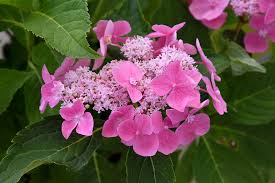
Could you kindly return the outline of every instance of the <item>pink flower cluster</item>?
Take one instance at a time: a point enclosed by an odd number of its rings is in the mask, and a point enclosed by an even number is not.
[[[190,3],[189,9],[191,13],[196,19],[200,21],[206,26],[212,29],[219,29],[225,22],[228,14],[224,12],[225,8],[229,6],[232,8],[237,16],[247,16],[250,18],[249,25],[256,31],[247,33],[244,39],[245,48],[248,52],[253,53],[265,52],[268,48],[268,44],[269,40],[275,43],[275,0],[213,0],[191,0]]]
[[[212,100],[214,107],[221,116],[228,110],[215,81],[221,81],[212,62],[205,56],[198,39],[195,46],[185,43],[177,38],[177,31],[183,27],[184,23],[169,27],[165,25],[155,25],[151,28],[155,31],[145,36],[122,37],[132,29],[127,21],[99,21],[94,29],[100,42],[100,52],[102,56],[101,60],[95,60],[91,70],[91,60],[81,59],[76,62],[71,58],[66,58],[52,76],[44,65],[42,72],[42,76],[45,83],[41,89],[41,100],[40,111],[44,112],[48,104],[52,108],[61,102],[60,116],[64,119],[61,130],[64,138],[68,139],[74,129],[79,134],[87,136],[92,135],[94,123],[92,113],[85,110],[89,109],[98,113],[111,111],[111,114],[103,126],[102,133],[103,137],[119,137],[125,145],[132,146],[135,152],[142,156],[152,156],[159,152],[166,154],[172,153],[180,146],[189,144],[198,137],[207,133],[210,127],[210,119],[208,115],[200,111],[209,104],[210,100],[201,101],[201,92],[207,93]],[[115,46],[119,48],[124,59],[112,61],[104,65],[104,59],[107,55],[108,46]],[[197,64],[203,64],[209,72],[209,77],[202,75],[197,68]],[[196,61],[191,57],[198,52],[202,61]],[[97,72],[91,71],[98,68],[102,68]]]

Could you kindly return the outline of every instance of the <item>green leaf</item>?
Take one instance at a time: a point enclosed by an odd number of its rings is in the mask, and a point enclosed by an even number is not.
[[[39,1],[37,0],[1,0],[0,3],[1,4],[13,6],[18,8],[27,9],[32,9],[38,6],[39,6]]]
[[[23,24],[24,18],[24,13],[20,10],[16,8],[3,5],[1,5],[0,8],[0,26],[3,30],[7,29],[11,29],[14,35],[18,41],[19,41],[22,46],[26,47],[29,52],[32,42],[33,42],[31,33],[30,33],[26,30],[25,29]]]
[[[21,88],[26,80],[29,79],[32,74],[32,73],[17,71],[18,70],[0,69],[0,89],[1,93],[0,98],[0,114],[4,111],[5,111],[11,101],[13,97],[13,96],[19,88]]]
[[[90,48],[88,43],[86,39],[86,33],[90,31],[90,17],[87,11],[87,4],[85,0],[56,0],[54,1],[50,0],[46,0],[41,3],[39,9],[31,12],[25,19],[24,24],[25,28],[31,31],[38,36],[44,38],[47,43],[54,48],[64,55],[69,56],[80,58],[97,58],[98,54]]]
[[[231,64],[233,75],[241,75],[245,73],[246,72],[258,72],[265,73],[266,71],[266,69],[260,64],[255,60],[249,56],[245,50],[240,46],[234,42],[229,42],[228,44],[228,48],[226,52],[226,53],[231,60]]]
[[[193,168],[197,183],[234,183],[232,182],[241,183],[264,183],[258,172],[252,164],[244,158],[238,155],[238,153],[234,151],[216,143],[209,141],[206,137],[202,137],[202,138],[195,154],[193,164]]]
[[[275,137],[274,133],[275,123],[272,123],[267,125],[263,125],[251,126],[226,124],[220,125],[213,125],[211,130],[208,136],[208,140],[214,143],[221,145],[226,148],[232,150],[244,159],[246,159],[252,164],[259,169],[266,169],[275,168],[275,159],[274,154],[275,148],[273,144],[275,143]]]
[[[158,154],[152,157],[143,157],[136,155],[133,151],[129,150],[126,159],[126,178],[127,182],[132,183],[141,183],[145,182],[160,183],[173,183],[176,181],[175,174],[172,161],[170,157],[160,154]]]
[[[107,17],[109,18],[116,21],[117,20],[125,20],[129,22],[132,28],[131,35],[147,35],[150,28],[150,24],[145,18],[141,8],[140,0],[122,0],[124,1],[123,5],[120,9],[120,11],[118,11]]]
[[[141,8],[145,18],[147,20],[150,22],[151,22],[152,18],[160,7],[163,0],[149,0],[151,1],[145,0],[139,0],[140,2]]]
[[[275,69],[275,64],[266,64],[267,74],[255,73],[248,73],[244,75],[239,77],[229,78],[228,82],[230,83],[231,95],[229,106],[230,112],[226,115],[225,119],[232,122],[237,123],[252,125],[267,123],[275,119],[275,115],[274,111],[275,105]]]
[[[194,178],[192,169],[192,165],[194,154],[196,148],[195,145],[190,145],[192,146],[182,148],[180,153],[179,154],[178,161],[175,172],[176,174],[176,182],[179,183],[191,183],[192,179]],[[189,149],[186,149],[187,148]]]
[[[54,73],[55,70],[60,66],[64,59],[64,56],[63,56],[59,53],[51,48],[46,44],[45,43],[41,43],[32,48],[32,60],[33,64],[37,67],[38,72],[41,73],[43,65],[46,65],[50,73]]]
[[[0,183],[10,183],[17,182],[24,174],[37,167],[41,165],[46,164],[53,163],[66,166],[78,170],[87,164],[94,150],[98,147],[99,143],[96,137],[94,137],[99,129],[94,130],[94,133],[92,137],[85,137],[73,134],[67,141],[61,134],[60,128],[61,124],[60,121],[51,119],[53,120],[46,120],[29,127],[19,132],[17,136],[13,140],[13,145],[8,149],[7,154],[2,160],[0,164]]]

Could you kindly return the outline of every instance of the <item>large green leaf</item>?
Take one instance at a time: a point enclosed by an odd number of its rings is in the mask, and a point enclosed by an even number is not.
[[[249,56],[245,50],[240,46],[234,42],[229,42],[228,45],[226,52],[226,53],[231,60],[231,65],[233,74],[236,75],[241,75],[245,73],[245,72],[249,72],[253,71],[254,72],[258,72],[265,73],[266,71],[266,69],[260,64],[255,60]]]
[[[234,151],[234,152],[239,154],[242,158],[246,159],[257,167],[266,169],[275,168],[275,158],[274,156],[275,148],[273,144],[275,143],[275,137],[274,133],[275,123],[264,125],[251,126],[237,125],[225,125],[227,124],[219,125],[213,125],[211,130],[208,136],[207,136],[209,140],[225,147]]]
[[[129,150],[127,156],[125,166],[126,164],[126,174],[127,178],[126,178],[128,183],[142,183],[146,182],[159,183],[172,183],[176,182],[175,173],[173,169],[173,164],[171,158],[168,156],[158,154],[152,157],[143,157],[136,155],[133,151]]]
[[[97,53],[89,47],[89,45],[86,39],[86,33],[90,31],[90,17],[87,10],[87,2],[84,0],[54,0],[56,1],[49,0],[45,0],[40,3],[40,7],[36,10],[31,12],[25,19],[23,23],[26,28],[31,31],[38,36],[44,38],[47,43],[60,52],[64,55],[69,56],[81,58],[89,57],[90,58],[97,58]]]
[[[0,98],[0,113],[2,113],[8,106],[11,101],[13,96],[18,89],[21,88],[26,80],[29,79],[32,74],[32,73],[27,72],[23,72],[15,70],[4,69],[0,69],[0,89],[1,93]]]
[[[53,120],[46,120],[29,127],[19,132],[17,136],[13,140],[13,145],[8,149],[7,154],[1,162],[0,165],[0,183],[11,183],[19,181],[20,177],[31,170],[43,164],[53,163],[66,166],[78,170],[87,164],[93,152],[98,146],[99,142],[95,136],[98,129],[94,131],[93,137],[85,137],[74,134],[67,140],[61,135],[60,126],[61,125],[60,121],[52,119]]]
[[[216,143],[208,140],[206,137],[202,137],[199,146],[197,147],[197,151],[194,157],[193,165],[194,173],[197,183],[234,183],[232,182],[239,183],[263,183],[262,178],[259,173],[252,164],[243,157],[239,156],[239,154],[233,150]]]
[[[275,106],[275,71],[275,64],[266,64],[267,74],[255,73],[248,73],[242,76],[228,79],[228,83],[230,83],[231,92],[231,96],[229,104],[229,112],[225,119],[232,122],[236,123],[249,124],[251,125],[267,123],[275,119],[275,114],[274,110]]]

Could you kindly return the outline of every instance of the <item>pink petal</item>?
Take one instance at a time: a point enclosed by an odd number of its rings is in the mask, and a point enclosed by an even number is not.
[[[92,70],[93,70],[93,71],[98,69],[103,65],[105,58],[105,56],[100,57],[102,58],[96,59],[95,59]],[[101,56],[102,55],[100,47],[97,51],[97,54],[98,52]]]
[[[268,45],[265,39],[259,36],[259,34],[255,32],[250,32],[245,35],[244,42],[246,51],[250,52],[251,53],[265,52],[268,48]]]
[[[196,43],[197,49],[200,55],[202,61],[206,68],[210,74],[213,73],[216,81],[220,81],[222,79],[217,75],[216,71],[217,73],[216,69],[211,60],[210,61],[204,53],[201,47],[199,40],[197,38]]]
[[[98,40],[102,38],[104,35],[104,34],[108,21],[104,20],[100,20],[97,24],[96,27],[93,28],[94,33],[95,32],[98,39]]]
[[[126,120],[118,125],[117,132],[120,138],[125,141],[129,141],[133,139],[136,135],[137,129],[138,128],[136,123],[133,120],[129,119],[130,120]]]
[[[135,103],[141,100],[142,98],[142,93],[137,89],[135,88],[137,87],[129,86],[128,85],[127,90],[129,95],[132,102]]]
[[[167,76],[164,74],[161,75],[156,77],[155,77],[152,81],[150,86],[153,91],[159,96],[163,96],[169,93],[169,92],[172,88],[172,84],[171,81],[167,80]]]
[[[158,151],[166,155],[173,153],[177,149],[178,145],[178,136],[172,131],[167,129],[162,131],[158,134],[159,142],[159,146]]]
[[[112,36],[114,32],[114,24],[110,19],[107,23],[106,28],[104,33],[104,37],[107,36]]]
[[[43,65],[42,72],[42,78],[44,82],[44,83],[48,83],[54,80],[54,77],[51,75],[50,74],[46,66],[47,65]]]
[[[117,21],[115,22],[114,23],[114,35],[121,36],[128,34],[130,31],[131,33],[131,27],[129,23],[130,22],[124,21]]]
[[[133,143],[133,149],[137,154],[145,157],[150,156],[154,156],[157,152],[159,145],[159,141],[157,135],[153,134],[149,135],[138,135],[135,139]]]
[[[262,15],[256,14],[258,15],[253,15],[250,19],[249,23],[250,27],[254,28],[254,29],[259,31],[260,30],[265,28],[264,20],[264,16]]]
[[[171,33],[172,29],[172,28],[166,25],[160,25],[156,24],[152,26],[152,29],[155,31],[166,35]]]
[[[212,20],[202,20],[202,23],[209,28],[216,30],[217,29],[221,28],[224,24],[227,18],[227,13],[222,13],[221,15],[216,18]]]
[[[267,13],[266,11],[265,20],[265,24],[270,24],[274,22],[275,20],[275,4],[273,5],[272,5],[269,7]]]
[[[176,32],[182,28],[183,26],[184,28],[185,22],[183,22],[178,24],[177,24],[172,27],[172,31],[175,32]]]
[[[194,133],[198,136],[202,136],[204,135],[209,131],[210,127],[210,119],[208,115],[204,113],[200,113],[200,114],[195,115],[194,122],[193,120],[192,124],[194,127]]]
[[[213,2],[217,4],[213,4],[212,0],[206,0],[202,2],[201,0],[193,0],[190,6],[189,5],[189,9],[193,16],[198,20],[204,20],[202,19],[208,20],[212,20],[216,18],[222,14],[224,10],[228,5],[229,4],[229,0],[220,0]]]
[[[70,70],[71,70],[72,67],[74,63],[74,59],[69,57],[66,57],[60,67],[58,68],[57,69],[54,74],[54,77],[58,79],[59,80],[63,80],[64,76],[64,74],[68,72]]]
[[[93,118],[91,114],[92,113],[86,112],[85,112],[78,124],[76,130],[77,133],[85,136],[91,136],[93,132],[94,122]]]
[[[195,140],[197,136],[194,134],[192,126],[190,123],[184,122],[186,123],[184,123],[180,126],[178,127],[176,131],[176,135],[178,136],[179,144],[184,145],[188,145],[192,143],[193,141],[194,140]]]
[[[91,62],[91,60],[89,59],[79,59],[75,64],[72,69],[73,70],[75,70],[80,67],[89,67]]]
[[[178,111],[174,109],[167,109],[166,112],[167,115],[172,122],[172,124],[177,124],[183,121],[187,118],[188,114],[188,109],[184,109],[186,110],[183,112]]]
[[[84,114],[85,110],[85,108],[82,102],[78,100],[79,101],[74,102],[72,106],[68,107],[65,107],[61,108],[60,113],[61,117],[66,120],[69,121],[73,120],[76,117],[82,116]]]
[[[171,91],[166,100],[168,105],[172,108],[177,110],[181,112],[184,112],[186,107],[196,107],[200,105],[200,96],[198,91],[194,89],[195,90],[192,90],[184,88],[176,87]]]
[[[154,133],[158,133],[162,130],[164,129],[164,123],[163,121],[161,112],[157,111],[156,111],[154,112],[153,112],[151,116],[152,122],[153,131]]]
[[[44,113],[47,105],[47,101],[42,97],[41,97],[39,109],[41,113]]]
[[[102,136],[107,137],[115,137],[118,135],[117,132],[118,125],[122,122],[128,119],[133,119],[135,114],[135,110],[133,106],[129,105],[128,106],[120,107],[117,111],[113,111],[109,117],[109,119],[104,123],[102,131]]]
[[[120,62],[116,67],[112,69],[112,73],[116,82],[118,82],[121,86],[125,87],[132,86],[130,82],[130,80],[139,81],[141,80],[143,76],[143,72],[133,63],[129,61],[122,61],[124,62]]]
[[[206,100],[200,104],[201,105],[197,108],[192,109],[190,112],[190,114],[194,114],[201,110],[203,108],[209,105],[209,100],[208,99]]]
[[[167,35],[159,32],[153,32],[149,34],[145,37],[154,38],[163,37]]]
[[[153,130],[152,121],[150,117],[150,116],[143,114],[137,114],[135,118],[135,120],[134,120],[138,127],[138,132],[139,134],[148,135],[152,134]]]
[[[77,125],[77,122],[71,121],[63,121],[61,131],[62,131],[62,135],[63,135],[65,139],[68,139],[71,134],[73,130]]]
[[[184,43],[183,46],[186,53],[192,55],[196,55],[197,54],[197,50],[193,45],[186,43]]]
[[[100,49],[101,55],[105,57],[107,53],[107,45],[104,40],[104,38],[101,38],[99,41],[100,45]]]

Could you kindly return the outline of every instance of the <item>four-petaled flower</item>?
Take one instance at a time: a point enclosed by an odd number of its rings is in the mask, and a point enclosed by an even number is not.
[[[68,139],[74,129],[76,128],[76,132],[79,134],[86,136],[91,136],[93,131],[94,123],[93,118],[90,112],[85,112],[85,108],[81,101],[75,101],[72,106],[68,106],[61,108],[60,113],[61,116],[64,120],[62,124],[62,133],[65,139]]]

